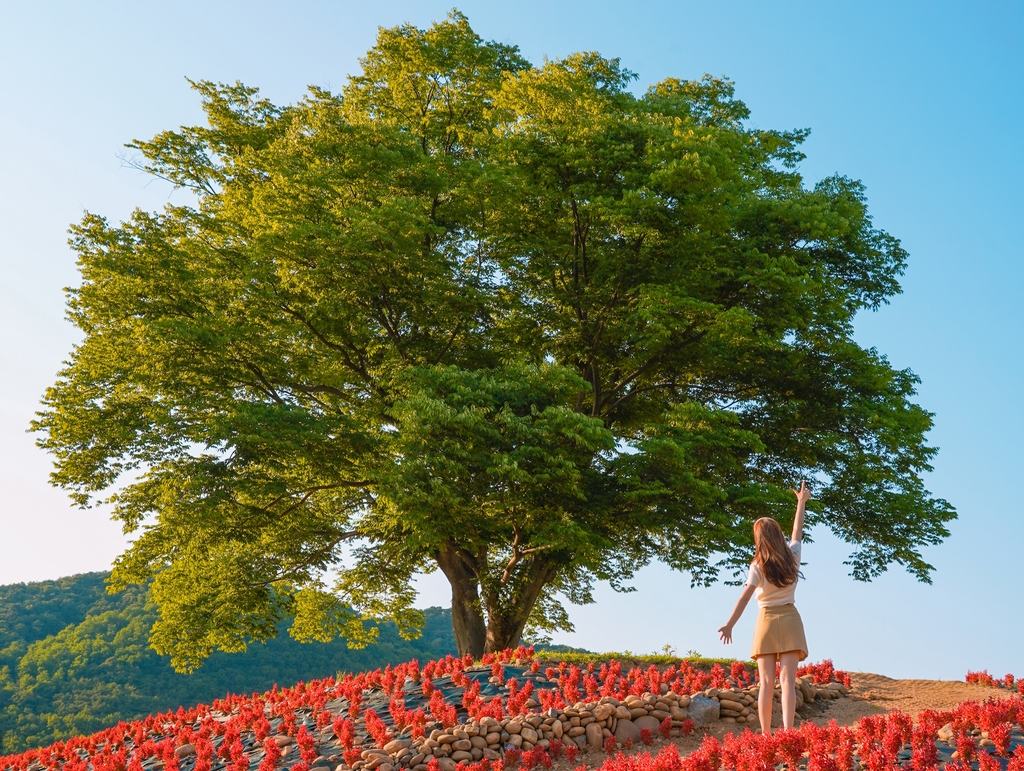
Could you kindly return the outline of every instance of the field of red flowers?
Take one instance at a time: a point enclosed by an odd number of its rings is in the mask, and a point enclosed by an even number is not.
[[[575,764],[582,749],[600,744],[608,754],[603,761],[587,756],[602,771],[767,771],[785,766],[790,771],[929,771],[943,767],[949,771],[1024,771],[1024,698],[1018,695],[961,704],[948,712],[924,710],[915,719],[898,711],[863,718],[854,726],[803,724],[800,728],[767,736],[749,732],[705,737],[697,750],[684,757],[671,742],[656,754],[619,752],[623,745],[600,721],[611,727],[617,713],[625,723],[636,719],[641,745],[690,733],[695,727],[685,711],[692,698],[755,685],[757,672],[745,661],[702,668],[687,661],[660,667],[626,669],[616,660],[581,667],[565,663],[545,667],[523,646],[475,661],[451,657],[421,665],[414,660],[394,667],[314,681],[250,696],[230,695],[214,702],[117,725],[91,736],[70,739],[44,748],[0,758],[0,771],[399,771],[526,771],[564,761]],[[800,674],[817,684],[850,687],[850,676],[827,661],[800,669]],[[1024,694],[1024,686],[1009,675],[1000,680],[972,671],[967,680]]]

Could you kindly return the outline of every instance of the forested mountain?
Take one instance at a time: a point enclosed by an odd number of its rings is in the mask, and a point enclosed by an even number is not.
[[[215,654],[193,675],[174,673],[167,657],[160,657],[148,647],[147,636],[156,612],[144,589],[134,588],[114,596],[106,594],[103,573],[90,573],[47,582],[0,586],[0,743],[4,754],[105,727],[156,712],[207,701],[232,693],[246,693],[348,671],[367,669],[417,658],[424,660],[456,652],[449,609],[429,608],[422,638],[411,641],[401,640],[392,624],[381,625],[379,643],[362,650],[349,650],[344,642],[299,644],[284,633],[267,643],[254,645],[244,654]]]

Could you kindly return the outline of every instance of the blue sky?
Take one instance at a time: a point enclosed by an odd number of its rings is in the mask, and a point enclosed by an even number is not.
[[[865,182],[875,223],[901,239],[911,256],[902,294],[883,310],[858,319],[857,338],[923,378],[918,400],[937,415],[931,441],[941,448],[927,486],[960,511],[951,539],[925,555],[937,567],[933,586],[919,584],[897,569],[866,586],[849,580],[842,562],[849,550],[822,533],[805,551],[806,577],[798,595],[814,660],[830,656],[839,667],[905,677],[962,678],[967,668],[1024,674],[1021,556],[1024,546],[1024,520],[1016,480],[1022,478],[1024,283],[1020,222],[1024,222],[1024,47],[1024,6],[1018,3],[866,2],[463,2],[459,6],[482,37],[515,44],[534,63],[586,49],[617,57],[640,76],[638,88],[668,76],[728,75],[760,128],[811,128],[802,170],[809,184],[836,171]],[[185,2],[167,3],[11,3],[4,5],[0,39],[0,390],[0,583],[37,580],[108,567],[125,540],[103,510],[80,512],[46,482],[50,463],[25,431],[40,397],[77,338],[63,318],[63,287],[77,282],[65,229],[87,209],[115,220],[183,197],[122,164],[123,143],[201,119],[198,100],[184,78],[246,82],[281,104],[299,99],[308,83],[339,90],[373,40],[378,27],[408,21],[423,27],[448,13],[448,2]],[[664,647],[745,656],[755,614],[750,610],[736,629],[737,644],[723,650],[714,631],[727,617],[737,590],[726,587],[690,591],[685,577],[655,566],[641,571],[633,594],[599,591],[597,604],[571,612],[578,631],[555,640],[592,648],[646,652]],[[421,580],[422,604],[448,604],[447,588],[437,574]]]

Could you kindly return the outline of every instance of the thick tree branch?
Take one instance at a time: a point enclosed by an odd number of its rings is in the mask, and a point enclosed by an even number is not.
[[[609,396],[616,394],[626,388],[638,379],[656,367],[664,358],[700,341],[707,333],[707,329],[689,337],[685,336],[696,326],[691,324],[683,333],[684,338],[676,343],[667,345],[652,356],[645,362],[624,378],[606,391]],[[595,398],[594,415],[605,414],[610,410],[603,404],[599,404]],[[628,391],[616,400],[614,404],[616,406],[631,396],[634,391]]]
[[[365,368],[352,360],[350,351],[344,346],[332,341],[318,329],[300,312],[283,303],[279,306],[286,313],[299,321],[324,345],[340,354],[347,367],[362,378],[365,382],[373,387],[373,379]],[[355,346],[350,346],[357,351]]]
[[[512,544],[512,555],[503,572],[499,585],[503,587],[508,584],[512,577],[514,569],[524,556],[550,549],[552,545],[546,545],[527,548],[524,549],[520,547],[520,533],[516,529]]]

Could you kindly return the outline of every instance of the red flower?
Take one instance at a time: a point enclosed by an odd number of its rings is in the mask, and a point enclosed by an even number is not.
[[[719,688],[728,688],[729,686],[723,669],[720,664],[716,662],[713,666],[710,674],[712,687]]]
[[[797,771],[799,762],[806,748],[806,737],[799,731],[792,729],[776,732],[777,752],[789,767],[790,771]]]
[[[995,686],[995,682],[992,676],[985,670],[977,672],[968,671],[965,679],[967,683],[991,686]]]
[[[1018,745],[1014,753],[1007,766],[1007,771],[1024,771],[1024,744]]]
[[[933,732],[928,725],[920,725],[913,730],[911,765],[914,771],[930,771],[937,768],[938,758],[938,752],[933,737]]]
[[[340,744],[345,749],[351,749],[354,742],[355,731],[353,722],[339,715],[333,722],[332,726],[334,733]]]
[[[365,712],[365,723],[367,731],[373,738],[376,742],[378,746],[383,747],[390,739],[390,732],[386,724],[379,718],[374,710],[370,709]]]
[[[1001,771],[1001,764],[996,760],[992,754],[986,751],[980,752],[978,757],[979,771]]]
[[[837,671],[835,671],[831,660],[826,659],[818,664],[811,664],[798,668],[797,672],[797,676],[804,676],[809,674],[813,676],[813,682],[816,684],[827,684],[833,681],[834,675],[836,680],[839,680]]]
[[[671,717],[667,717],[659,724],[659,733],[662,738],[666,739],[670,738],[672,725],[672,721]]]
[[[267,738],[263,743],[265,755],[259,766],[259,771],[274,771],[281,756],[280,746],[275,738]]]
[[[955,738],[959,760],[968,765],[975,760],[977,752],[977,748],[973,738],[970,734],[963,731],[958,731]]]
[[[309,766],[317,756],[314,738],[305,725],[300,726],[297,734],[296,741],[300,749],[300,759]],[[386,726],[384,726],[384,737],[388,735]]]

